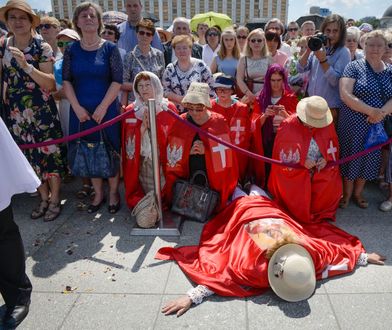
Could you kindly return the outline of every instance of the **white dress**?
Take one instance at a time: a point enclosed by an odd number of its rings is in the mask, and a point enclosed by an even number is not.
[[[17,145],[14,141],[2,119],[0,117],[0,212],[10,205],[12,196],[15,194],[26,192],[35,192],[37,188],[41,183],[34,171]]]

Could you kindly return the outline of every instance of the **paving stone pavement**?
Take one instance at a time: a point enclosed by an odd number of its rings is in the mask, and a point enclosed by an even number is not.
[[[134,224],[129,212],[124,205],[118,214],[112,216],[103,208],[101,213],[91,215],[77,210],[75,192],[81,183],[76,180],[63,186],[62,215],[52,223],[45,223],[41,220],[30,220],[29,214],[39,199],[26,194],[15,197],[13,201],[13,209],[25,243],[27,272],[34,286],[30,313],[19,329],[235,329],[392,329],[392,214],[378,211],[378,205],[385,197],[375,184],[368,186],[365,196],[370,201],[370,207],[365,211],[352,204],[345,210],[339,210],[336,224],[351,233],[360,237],[368,251],[376,251],[386,255],[389,259],[384,267],[372,265],[359,268],[352,274],[318,283],[315,294],[308,300],[300,303],[286,303],[270,292],[264,295],[245,299],[211,297],[200,305],[192,308],[183,317],[165,316],[159,312],[165,302],[185,293],[192,284],[183,274],[175,263],[155,260],[154,256],[159,247],[180,245],[197,244],[203,225],[186,220],[180,237],[131,237],[130,232]],[[63,293],[67,286],[73,290],[69,293]],[[4,303],[0,297],[0,306]]]

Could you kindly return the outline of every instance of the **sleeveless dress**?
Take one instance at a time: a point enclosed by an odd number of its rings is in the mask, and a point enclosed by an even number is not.
[[[25,144],[32,144],[60,138],[62,137],[62,132],[57,109],[55,102],[49,91],[43,89],[27,74],[22,70],[7,48],[7,43],[12,42],[11,38],[9,39],[3,39],[0,44],[0,57],[2,60],[3,78],[5,90],[4,111],[5,120],[13,138],[18,145]],[[66,153],[64,145],[50,145],[45,147],[22,150],[23,152],[39,178],[44,181],[53,175],[58,176],[64,176],[66,168]],[[39,64],[53,61],[53,53],[49,44],[37,38],[32,38],[31,42],[28,47],[23,50],[26,59],[28,63],[39,69]]]

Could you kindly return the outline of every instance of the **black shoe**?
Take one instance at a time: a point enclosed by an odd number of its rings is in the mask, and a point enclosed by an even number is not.
[[[28,314],[29,310],[29,304],[27,305],[16,305],[12,310],[8,309],[3,319],[3,327],[6,329],[14,329],[25,319]]]
[[[121,207],[120,199],[116,204],[110,205],[108,205],[108,211],[110,214],[114,214],[118,212]]]
[[[90,204],[87,210],[88,213],[93,213],[97,212],[106,201],[105,198],[103,198],[100,203],[96,205]]]

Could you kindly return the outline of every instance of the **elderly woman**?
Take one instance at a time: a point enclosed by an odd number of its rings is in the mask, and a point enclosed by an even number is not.
[[[39,25],[40,19],[26,2],[10,0],[6,5],[0,9],[0,20],[5,21],[13,37],[2,39],[0,43],[0,53],[2,74],[4,102],[3,104],[6,121],[12,135],[17,144],[38,143],[62,137],[61,127],[55,102],[50,92],[55,90],[56,86],[53,74],[53,53],[49,44],[35,37],[34,29]],[[38,148],[27,149],[23,152],[43,184],[38,189],[41,199],[37,208],[32,211],[31,218],[36,219],[44,216],[44,221],[53,221],[60,213],[60,190],[61,178],[65,173],[65,148],[59,144]]]
[[[236,30],[236,35],[241,54],[242,53],[245,51],[246,43],[247,38],[249,34],[249,30],[247,27],[243,26],[239,26]]]
[[[207,66],[210,67],[214,57],[216,56],[220,48],[221,31],[218,27],[214,26],[209,28],[208,28],[205,34],[206,42],[206,43],[203,47],[202,59]]]
[[[351,61],[357,60],[362,58],[364,57],[363,52],[359,49],[358,49],[360,34],[360,30],[356,27],[349,27],[348,29],[347,27],[346,35],[345,46],[349,49],[351,57]]]
[[[220,194],[220,202],[216,210],[220,210],[225,207],[237,184],[238,180],[238,174],[237,163],[234,152],[229,148],[193,131],[181,121],[176,121],[169,133],[167,147],[166,180],[166,197],[169,205],[172,198],[172,189],[176,179],[191,179],[196,171],[202,171],[206,174],[210,188]],[[183,119],[224,140],[230,142],[230,133],[229,128],[224,118],[220,115],[210,111],[211,105],[209,94],[209,86],[205,83],[192,82],[185,97],[181,100],[187,112],[181,115]]]
[[[175,104],[180,112],[184,112],[184,108],[181,103],[192,81],[207,83],[212,87],[213,80],[209,67],[201,60],[191,57],[192,46],[193,42],[189,35],[178,35],[173,38],[172,42],[172,46],[175,52],[177,59],[174,63],[170,63],[166,68],[163,75],[162,82],[164,90],[164,96],[166,97]],[[213,98],[215,95],[211,88],[210,95]]]
[[[287,32],[285,36],[285,42],[290,45],[291,45],[297,42],[295,41],[300,38],[299,30],[299,26],[297,22],[293,21],[290,21],[287,28]]]
[[[338,129],[342,158],[355,154],[364,150],[364,144],[369,130],[372,126],[383,121],[386,115],[392,113],[392,67],[387,65],[382,60],[388,43],[384,35],[380,30],[369,32],[365,41],[364,58],[356,61],[350,62],[345,69],[340,82],[340,94],[344,103],[341,108]],[[368,203],[363,196],[363,192],[366,181],[373,180],[377,178],[381,162],[381,150],[376,150],[364,156],[341,165],[341,171],[344,179],[343,186],[343,196],[340,202],[340,207],[344,208],[348,206],[351,196],[358,207],[367,209]]]
[[[253,103],[263,87],[264,81],[264,77],[267,71],[268,67],[272,62],[266,43],[265,35],[262,29],[256,29],[251,31],[247,38],[247,42],[244,54],[239,61],[237,69],[237,85],[245,96],[243,100],[244,103]]]
[[[119,106],[117,98],[122,82],[122,64],[120,54],[116,45],[101,38],[100,34],[103,26],[102,19],[102,9],[97,5],[88,1],[76,6],[73,17],[73,23],[77,31],[81,36],[81,40],[75,42],[65,50],[63,65],[63,87],[72,109],[70,116],[70,134],[95,127],[100,124],[115,117],[119,114]],[[96,132],[83,138],[91,143],[102,141],[109,147],[119,152],[120,146],[120,124],[116,123],[104,130],[105,139],[102,138],[103,134]],[[108,209],[110,213],[116,213],[120,207],[120,198],[118,190],[119,178],[118,173],[112,177],[108,177],[109,189],[109,204]],[[103,178],[91,178],[95,193],[94,198],[88,208],[89,214],[98,211],[105,201],[103,186]],[[70,166],[72,170],[74,160],[70,158]],[[96,158],[96,162],[101,161]]]
[[[221,72],[226,75],[234,77],[236,76],[238,61],[240,56],[240,52],[238,44],[234,30],[229,28],[224,30],[221,36],[220,48],[216,56],[214,57],[210,67],[213,74],[217,72]]]
[[[105,23],[104,28],[101,34],[101,37],[106,40],[110,41],[116,44],[117,44],[120,37],[120,33],[117,26],[115,25],[110,24],[106,24]],[[126,53],[125,49],[121,48],[119,48],[119,50],[122,60],[124,61]]]
[[[133,208],[148,192],[154,189],[152,166],[151,145],[150,137],[147,130],[149,126],[148,111],[147,105],[149,99],[154,99],[156,103],[157,136],[158,140],[160,164],[164,166],[161,169],[161,188],[165,186],[164,164],[166,164],[166,145],[168,132],[171,128],[175,119],[167,111],[178,112],[174,104],[163,98],[163,89],[159,79],[154,73],[143,71],[136,75],[134,83],[134,88],[136,100],[125,109],[134,112],[124,120],[122,128],[123,169],[124,175],[125,194],[126,202],[129,208]]]
[[[267,31],[265,34],[266,41],[269,52],[272,58],[273,63],[276,63],[285,68],[288,66],[289,62],[289,58],[287,54],[278,50],[281,46],[281,41],[280,36],[277,32]]]
[[[151,20],[143,19],[136,24],[136,30],[138,43],[133,50],[127,53],[124,62],[124,76],[122,89],[123,91],[122,100],[122,104],[125,105],[134,100],[133,88],[133,82],[137,74],[142,71],[149,71],[157,75],[161,80],[165,67],[164,56],[162,51],[152,47],[151,43],[155,34],[155,28],[153,23]]]
[[[52,48],[55,60],[56,61],[62,58],[62,53],[57,45],[57,34],[60,32],[61,28],[60,23],[55,17],[43,16],[40,21],[40,26],[39,24],[38,29],[42,37],[51,47]]]
[[[296,113],[283,121],[278,130],[273,147],[273,158],[286,163],[290,163],[298,167],[282,166],[272,164],[268,185],[269,190],[279,206],[288,211],[297,222],[312,223],[330,220],[334,221],[342,191],[341,184],[341,179],[338,166],[326,167],[327,162],[339,159],[339,147],[338,140],[332,120],[332,116],[326,101],[322,97],[312,96],[301,100],[296,107]]]

